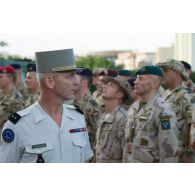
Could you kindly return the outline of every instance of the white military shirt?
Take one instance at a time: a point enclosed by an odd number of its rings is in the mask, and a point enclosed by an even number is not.
[[[38,101],[31,106],[21,111],[17,112],[21,117],[14,125],[13,122],[9,121],[6,122],[3,128],[2,137],[2,141],[0,147],[0,162],[5,162],[14,163],[18,162],[25,163],[30,163],[37,162],[38,156],[41,153],[44,162],[57,163],[79,163],[84,162],[88,160],[93,156],[93,152],[89,141],[84,115],[78,112],[76,108],[72,105],[63,105],[63,115],[61,124],[60,128],[47,113],[43,111]],[[12,136],[10,139],[10,131],[14,133],[14,139]],[[9,135],[4,135],[8,132]]]

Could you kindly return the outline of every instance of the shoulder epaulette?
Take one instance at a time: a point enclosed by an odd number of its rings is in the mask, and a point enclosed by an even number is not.
[[[19,114],[15,113],[11,115],[8,119],[10,121],[14,124],[15,124],[20,120],[21,116]]]
[[[74,105],[76,109],[76,111],[77,111],[82,114],[85,114],[83,112],[78,106]]]

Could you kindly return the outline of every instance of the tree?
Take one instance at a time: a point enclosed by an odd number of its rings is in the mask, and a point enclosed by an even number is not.
[[[92,71],[96,69],[97,68],[113,69],[117,70],[123,68],[123,65],[117,66],[115,66],[113,62],[108,60],[105,58],[98,56],[88,55],[90,56],[82,57],[78,57],[76,61],[77,66],[83,66],[92,70]]]
[[[0,47],[3,47],[8,45],[9,44],[3,41],[0,42]]]

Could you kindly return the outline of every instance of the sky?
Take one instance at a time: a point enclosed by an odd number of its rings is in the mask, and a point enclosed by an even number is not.
[[[0,33],[0,41],[5,41],[8,45],[8,46],[0,48],[0,51],[5,52],[11,54],[16,54],[22,57],[28,57],[33,58],[36,51],[42,51],[62,49],[69,48],[73,48],[76,55],[81,55],[90,52],[110,50],[134,50],[142,52],[155,52],[158,47],[169,47],[173,44],[174,40],[174,33],[98,33],[63,33],[33,33],[35,34],[27,33],[11,33],[13,34],[5,33]]]

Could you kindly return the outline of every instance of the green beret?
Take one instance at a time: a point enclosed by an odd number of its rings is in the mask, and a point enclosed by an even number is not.
[[[154,75],[162,77],[163,76],[163,72],[162,72],[161,68],[160,68],[157,66],[144,66],[139,69],[138,70],[136,73],[136,75]]]
[[[131,71],[129,70],[123,69],[119,71],[119,75],[124,76],[130,76],[131,78],[132,74],[131,76]]]

